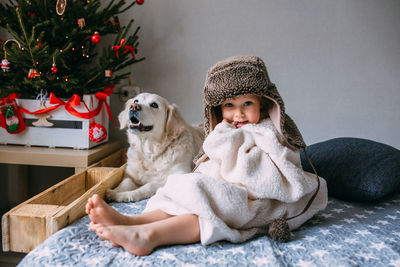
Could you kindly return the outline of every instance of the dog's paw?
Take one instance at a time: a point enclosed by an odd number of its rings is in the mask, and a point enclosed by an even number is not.
[[[131,191],[126,191],[128,192],[115,192],[114,197],[114,201],[119,202],[134,202],[142,200],[144,198],[140,198],[138,195]]]
[[[116,198],[116,194],[119,193],[112,189],[107,189],[105,195],[105,199],[109,202],[113,201],[117,201]]]

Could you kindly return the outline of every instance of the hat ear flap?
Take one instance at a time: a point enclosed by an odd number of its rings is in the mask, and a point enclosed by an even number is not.
[[[118,118],[120,124],[120,128],[121,130],[127,128],[129,124],[129,115],[128,115],[131,103],[131,101],[127,101],[129,102],[126,102],[124,110],[123,110],[119,113]]]
[[[173,105],[168,105],[167,111],[166,126],[166,130],[165,128],[168,137],[176,138],[177,137],[182,133],[185,128],[186,123],[182,117],[178,109],[175,104],[171,104]]]
[[[221,106],[216,106],[218,107],[211,107],[209,116],[210,120],[210,131],[212,131],[214,129],[216,125],[222,121],[222,113]]]

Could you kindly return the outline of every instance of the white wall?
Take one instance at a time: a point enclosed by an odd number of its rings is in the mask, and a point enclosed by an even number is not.
[[[228,56],[248,54],[261,56],[266,63],[272,80],[277,86],[285,102],[287,112],[295,121],[304,136],[306,143],[310,144],[336,137],[347,136],[366,138],[385,143],[400,149],[400,0],[252,0],[244,1],[232,0],[146,0],[142,6],[137,5],[119,18],[125,25],[130,17],[135,18],[135,23],[141,27],[139,55],[146,56],[147,60],[132,67],[133,78],[136,84],[165,97],[179,106],[185,118],[192,123],[202,121],[202,93],[206,71],[211,65]],[[120,109],[114,105],[115,113]]]

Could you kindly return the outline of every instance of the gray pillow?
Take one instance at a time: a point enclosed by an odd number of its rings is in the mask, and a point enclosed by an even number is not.
[[[340,199],[354,201],[365,201],[376,200],[396,192],[400,191],[400,150],[384,144],[369,140],[356,138],[336,138],[308,146],[306,151],[317,171],[319,175],[327,181],[328,191],[329,195]],[[310,172],[313,172],[311,167],[306,158],[303,151],[301,151],[301,158],[303,169]]]

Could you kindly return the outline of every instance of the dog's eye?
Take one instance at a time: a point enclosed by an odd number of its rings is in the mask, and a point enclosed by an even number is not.
[[[151,107],[157,109],[159,108],[158,104],[154,102],[150,104]]]
[[[135,98],[134,103],[138,103],[138,99],[136,99]]]

